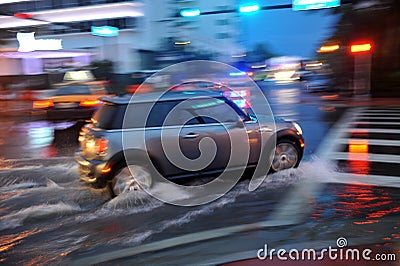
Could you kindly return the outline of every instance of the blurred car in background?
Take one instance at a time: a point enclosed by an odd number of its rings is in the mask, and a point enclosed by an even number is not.
[[[320,92],[329,90],[331,87],[331,76],[326,74],[317,74],[313,75],[310,75],[305,82],[306,91],[309,92]]]
[[[81,119],[85,120],[90,118],[95,110],[98,108],[101,102],[98,98],[107,94],[107,92],[104,87],[76,83],[78,84],[73,84],[62,86],[52,91],[48,97],[33,101],[33,115],[45,116],[45,119],[52,120],[64,120],[68,121]]]

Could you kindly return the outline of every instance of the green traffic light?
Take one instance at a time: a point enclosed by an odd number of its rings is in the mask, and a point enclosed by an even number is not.
[[[201,13],[199,9],[184,9],[180,11],[180,15],[183,17],[195,17],[200,15]]]
[[[239,12],[244,13],[248,13],[255,12],[260,10],[260,6],[257,4],[245,4],[247,5],[243,5],[239,7]]]

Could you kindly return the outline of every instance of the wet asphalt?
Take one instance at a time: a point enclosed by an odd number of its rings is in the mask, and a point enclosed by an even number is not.
[[[83,123],[56,124],[27,117],[2,117],[0,123],[0,213],[0,262],[9,265],[25,264],[76,265],[98,264],[111,265],[183,265],[216,264],[248,258],[256,257],[257,251],[266,244],[272,248],[288,247],[292,248],[336,246],[336,240],[340,237],[345,237],[350,245],[381,244],[391,242],[398,243],[400,238],[400,181],[398,152],[400,109],[396,107],[352,107],[324,100],[321,93],[306,93],[301,85],[296,83],[281,85],[262,85],[274,115],[299,122],[303,129],[306,146],[303,160],[299,168],[269,175],[261,186],[253,192],[248,192],[246,179],[239,183],[230,192],[214,202],[196,207],[179,207],[163,203],[147,195],[126,195],[111,199],[107,189],[96,190],[79,183],[77,168],[72,156],[77,148],[77,134]]]

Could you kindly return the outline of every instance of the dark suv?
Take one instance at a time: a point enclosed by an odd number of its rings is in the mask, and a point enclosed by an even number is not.
[[[83,127],[79,137],[80,148],[75,157],[78,163],[81,180],[99,187],[109,185],[113,194],[118,196],[121,192],[151,187],[153,182],[152,173],[149,164],[155,167],[162,176],[170,180],[182,177],[195,177],[206,174],[216,174],[226,169],[231,151],[230,136],[236,135],[239,129],[247,134],[244,142],[249,146],[249,156],[244,167],[253,167],[266,162],[260,161],[261,149],[261,136],[268,140],[276,137],[276,147],[270,171],[277,171],[298,166],[303,154],[304,143],[300,126],[296,123],[280,120],[273,125],[262,124],[254,115],[249,115],[228,99],[222,93],[205,91],[172,91],[162,94],[154,93],[136,95],[132,101],[130,95],[102,98],[103,104],[92,118],[92,123]],[[166,144],[178,139],[181,149],[175,153],[181,152],[188,158],[193,160],[201,156],[201,141],[205,138],[210,138],[215,142],[217,152],[211,163],[201,169],[184,169],[174,164],[170,159],[176,154],[165,154],[161,137]],[[173,110],[174,116],[167,115]],[[269,155],[273,155],[273,148]],[[150,157],[151,162],[145,160]]]

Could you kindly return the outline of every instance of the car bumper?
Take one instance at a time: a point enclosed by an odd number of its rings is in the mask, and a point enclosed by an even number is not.
[[[33,110],[32,114],[38,116],[43,117],[44,119],[53,121],[68,120],[90,119],[95,111],[98,109],[96,108],[84,108],[80,109],[57,109],[37,110]]]
[[[80,178],[81,181],[97,186],[103,186],[106,182],[107,178],[107,174],[103,174],[103,172],[102,172],[106,167],[107,162],[99,160],[88,160],[82,156],[80,152],[76,152],[75,155],[75,159],[78,164],[78,170]]]

